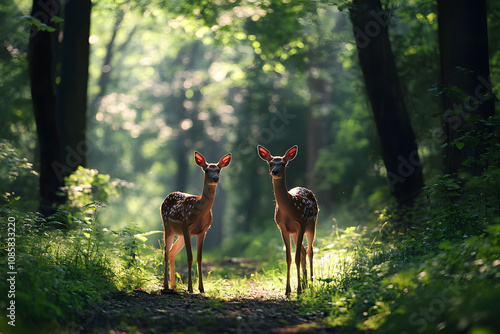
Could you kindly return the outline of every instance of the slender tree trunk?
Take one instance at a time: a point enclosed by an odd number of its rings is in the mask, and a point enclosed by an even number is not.
[[[100,105],[101,99],[107,94],[108,88],[111,78],[112,69],[114,62],[113,60],[116,54],[120,54],[130,42],[138,27],[134,27],[130,32],[128,36],[122,44],[117,47],[115,46],[116,38],[122,22],[124,18],[125,12],[120,8],[115,15],[115,21],[111,38],[106,48],[106,54],[103,61],[101,72],[98,82],[99,91],[90,104],[90,117],[93,119],[97,113]]]
[[[115,13],[115,22],[114,24],[111,38],[106,48],[106,54],[104,58],[100,76],[98,82],[99,92],[93,100],[90,106],[92,113],[92,117],[96,114],[98,110],[100,101],[106,93],[109,82],[111,69],[110,65],[114,54],[113,49],[115,41],[119,28],[124,17],[124,12],[120,9]]]
[[[484,148],[479,145],[459,141],[458,145],[452,145],[453,141],[460,137],[466,132],[472,130],[471,124],[467,124],[467,119],[473,114],[485,119],[494,114],[494,104],[489,66],[486,4],[485,0],[470,1],[464,0],[437,0],[440,50],[442,86],[445,92],[442,96],[443,122],[443,129],[448,144],[445,156],[445,173],[458,173],[462,168],[462,164],[469,156],[478,159]],[[467,170],[474,175],[480,175],[483,169],[480,164],[474,164]]]
[[[411,206],[424,184],[422,171],[415,136],[409,119],[400,84],[390,43],[388,31],[388,19],[383,11],[379,0],[354,0],[350,13],[357,45],[359,60],[381,143],[382,156],[386,169],[391,192],[400,204]]]

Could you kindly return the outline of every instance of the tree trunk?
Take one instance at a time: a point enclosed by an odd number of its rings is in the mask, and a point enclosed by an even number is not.
[[[438,0],[439,47],[440,51],[442,85],[445,92],[442,96],[443,122],[443,130],[446,136],[447,148],[445,155],[445,173],[457,173],[462,168],[462,164],[469,156],[478,159],[484,148],[479,145],[461,142],[457,145],[452,145],[453,141],[460,137],[466,132],[471,130],[471,126],[467,123],[467,119],[473,114],[485,119],[494,114],[494,103],[489,68],[486,0],[471,1],[461,0]],[[467,170],[474,175],[480,175],[483,169],[480,164],[474,164]]]
[[[57,121],[56,93],[57,89],[55,81],[56,71],[56,51],[58,47],[57,32],[40,31],[33,25],[30,32],[28,56],[28,61],[31,90],[40,153],[39,178],[39,188],[40,200],[39,209],[42,214],[46,216],[54,213],[54,207],[63,202],[63,198],[57,193],[63,185],[63,181],[57,177],[56,171],[50,166],[54,162],[61,162],[60,151],[59,129]],[[59,5],[54,1],[47,2],[46,6],[42,8],[42,2],[34,0],[31,15],[49,26],[54,27],[50,19],[58,14]]]
[[[39,180],[40,190],[40,212],[46,216],[54,213],[58,205],[62,204],[67,199],[61,193],[61,189],[64,185],[64,178],[85,162],[85,156],[89,148],[85,140],[86,105],[89,47],[88,43],[90,20],[90,8],[91,4],[89,0],[71,1],[65,4],[65,20],[64,39],[61,47],[58,41],[58,32],[39,31],[36,27],[32,28],[30,35],[28,61],[31,91],[40,151],[40,176]],[[43,1],[34,0],[31,15],[45,25],[55,27],[51,19],[56,16],[60,16],[61,2],[53,0]],[[57,68],[61,60],[60,75],[61,84],[57,86],[56,79],[59,75]]]
[[[86,140],[87,98],[87,92],[89,57],[89,41],[91,0],[80,0],[78,1],[68,1],[65,5],[65,20],[61,59],[61,80],[58,93],[58,109],[62,150],[62,154],[65,158],[66,167],[61,177],[67,176],[77,169],[79,165],[85,165],[86,155],[90,148]]]
[[[380,0],[354,0],[350,13],[358,51],[359,60],[381,143],[382,156],[387,172],[387,176],[391,192],[400,204],[412,206],[424,183],[415,135],[411,126],[398,77],[393,54],[391,48],[388,31],[388,19],[386,13],[382,11]]]

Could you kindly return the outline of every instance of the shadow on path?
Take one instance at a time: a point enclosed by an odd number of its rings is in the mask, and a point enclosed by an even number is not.
[[[129,294],[125,293],[118,293],[111,295],[102,303],[94,307],[81,319],[84,324],[75,329],[83,333],[109,333],[114,331],[120,333],[240,333],[334,333],[335,331],[321,328],[322,317],[314,314],[302,315],[296,301],[283,298],[265,297],[261,291],[257,292],[251,288],[248,296],[224,300],[213,298],[209,298],[199,294],[190,294],[183,292],[161,295],[153,295],[140,291],[135,291]]]

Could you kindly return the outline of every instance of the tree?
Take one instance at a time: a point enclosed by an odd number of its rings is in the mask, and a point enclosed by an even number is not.
[[[411,206],[424,184],[422,170],[416,140],[409,118],[402,92],[390,43],[388,31],[388,11],[382,11],[380,0],[354,0],[350,12],[350,16],[353,26],[360,64],[381,144],[382,156],[387,172],[387,176],[391,191],[400,204]]]
[[[89,58],[89,39],[91,4],[90,0],[70,1],[64,5],[64,30],[61,54],[61,78],[58,93],[59,134],[61,138],[64,161],[69,168],[64,170],[64,176],[70,175],[80,165],[85,165],[86,152],[88,148],[86,141],[87,97],[87,89]],[[68,160],[68,156],[74,154],[75,151],[78,156],[75,161]]]
[[[488,49],[488,41],[486,7],[486,0],[472,2],[463,0],[457,1],[438,0],[437,5],[439,32],[439,45],[441,65],[441,82],[444,94],[442,94],[443,128],[446,137],[447,149],[445,156],[445,172],[452,174],[460,171],[463,163],[470,156],[477,160],[484,151],[484,146],[472,143],[467,143],[459,138],[465,133],[471,130],[467,120],[471,120],[470,116],[477,116],[481,119],[485,119],[494,114],[494,102],[490,77]],[[480,175],[483,168],[478,164],[473,164],[469,170],[473,175]]]
[[[87,81],[89,48],[88,43],[90,20],[90,8],[91,4],[89,0],[68,2],[64,7],[65,24],[62,44],[58,41],[59,32],[55,25],[61,13],[61,4],[57,1],[42,2],[34,0],[31,15],[35,23],[30,32],[28,63],[32,97],[40,151],[40,212],[46,215],[52,214],[56,206],[64,202],[65,198],[60,193],[65,177],[85,162],[86,148],[85,138]]]
[[[39,180],[40,194],[40,211],[44,214],[50,214],[53,206],[63,202],[62,198],[58,195],[58,191],[63,185],[62,179],[58,178],[54,170],[50,165],[54,162],[60,162],[60,140],[58,135],[56,98],[55,63],[55,55],[58,42],[56,38],[54,23],[49,20],[59,14],[53,2],[51,7],[47,7],[48,12],[42,8],[42,2],[34,0],[31,16],[36,18],[44,14],[45,22],[41,21],[50,27],[52,31],[45,30],[32,26],[30,36],[28,58],[32,100],[36,123],[40,154],[40,176]]]

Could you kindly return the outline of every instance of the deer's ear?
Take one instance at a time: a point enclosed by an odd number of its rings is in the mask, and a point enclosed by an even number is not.
[[[258,145],[257,148],[259,157],[264,160],[268,162],[272,159],[272,155],[270,153],[267,149],[260,145]]]
[[[229,153],[227,154],[221,158],[218,164],[219,169],[223,169],[221,168],[228,166],[231,160],[231,153]]]
[[[200,153],[196,152],[194,154],[195,161],[197,165],[204,169],[207,165],[205,158]]]
[[[283,157],[286,162],[293,160],[296,156],[297,155],[298,147],[296,144],[295,146],[294,146],[287,150],[284,157]]]

